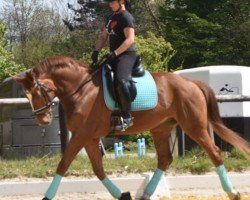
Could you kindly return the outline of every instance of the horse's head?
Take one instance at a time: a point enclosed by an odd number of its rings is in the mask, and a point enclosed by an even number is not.
[[[35,115],[37,123],[41,126],[45,126],[50,124],[52,121],[53,116],[52,113],[52,101],[56,95],[55,94],[56,89],[54,84],[52,80],[48,79],[39,79],[34,76],[31,71],[30,71],[25,72],[25,73],[17,75],[13,77],[14,80],[21,84],[28,99],[32,108],[32,110]]]

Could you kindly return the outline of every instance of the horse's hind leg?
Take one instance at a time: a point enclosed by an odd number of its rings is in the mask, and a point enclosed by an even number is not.
[[[168,168],[172,161],[173,160],[172,155],[170,148],[170,144],[169,141],[171,133],[171,131],[174,126],[167,123],[166,123],[152,130],[151,131],[153,138],[153,139],[157,154],[158,162],[157,170],[155,171],[153,176],[152,178],[146,187],[144,191],[144,193],[141,199],[142,200],[149,200],[151,195],[153,195],[154,192],[160,180],[160,179],[164,173],[164,171]]]
[[[240,194],[234,190],[232,184],[227,175],[226,169],[225,168],[223,164],[222,158],[220,153],[220,149],[213,143],[206,128],[200,128],[199,130],[199,125],[196,124],[196,128],[190,129],[186,132],[184,128],[184,130],[193,140],[197,142],[202,149],[206,152],[213,163],[216,167],[216,171],[219,176],[221,183],[222,186],[224,190],[228,195],[231,200],[239,200],[240,198]]]
[[[85,147],[87,153],[91,162],[93,170],[95,174],[107,189],[114,198],[121,200],[132,200],[131,196],[129,192],[123,193],[121,193],[120,189],[107,177],[104,171],[102,160],[102,156],[101,152],[99,148],[99,139],[93,139],[92,141],[88,142],[88,143]]]

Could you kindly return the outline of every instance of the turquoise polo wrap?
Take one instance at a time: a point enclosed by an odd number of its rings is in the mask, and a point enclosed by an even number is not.
[[[112,182],[108,177],[105,177],[102,181],[103,184],[107,189],[113,197],[119,199],[121,196],[122,195],[120,189],[113,183]]]
[[[63,176],[57,175],[55,175],[52,182],[49,187],[46,193],[45,192],[45,197],[46,197],[51,200],[55,197],[57,191],[61,181],[62,177]]]
[[[154,174],[152,178],[146,187],[144,193],[145,193],[150,196],[153,194],[162,176],[164,172],[162,170],[158,169],[154,172]]]
[[[222,187],[225,192],[232,192],[233,189],[232,184],[227,175],[226,169],[225,169],[224,165],[220,165],[220,166],[216,168],[216,171],[219,176]]]

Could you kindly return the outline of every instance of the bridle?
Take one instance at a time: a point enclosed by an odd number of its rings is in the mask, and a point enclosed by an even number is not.
[[[40,108],[36,109],[33,109],[34,116],[35,115],[43,114],[45,113],[44,111],[48,109],[52,106],[56,104],[53,101],[53,99],[56,97],[50,98],[50,97],[47,92],[49,88],[48,88],[42,84],[40,82],[38,79],[35,79],[36,84],[35,87],[39,87],[38,88],[43,97],[45,101],[45,105]]]
[[[45,105],[37,109],[33,109],[33,114],[36,115],[44,114],[46,110],[55,105],[55,104],[53,101],[56,96],[55,96],[52,98],[49,96],[47,91],[50,89],[48,88],[41,83],[40,82],[38,79],[35,79],[35,83],[36,83],[35,87],[39,87],[38,88],[43,97],[45,101]],[[62,101],[71,96],[75,94],[86,84],[90,81],[92,80],[92,79],[102,67],[99,67],[106,63],[106,59],[102,58],[98,63],[95,63],[91,64],[91,67],[96,69],[90,74],[90,78],[86,79],[88,80],[83,80],[79,85],[75,91],[69,94],[67,94],[59,100]]]

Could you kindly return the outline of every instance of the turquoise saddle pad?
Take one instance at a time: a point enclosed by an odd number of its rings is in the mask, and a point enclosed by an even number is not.
[[[137,95],[135,99],[132,103],[132,111],[148,110],[153,108],[156,107],[158,99],[157,92],[157,90],[155,82],[151,74],[146,70],[145,71],[145,75],[141,77],[133,77],[133,81],[135,82],[137,90]],[[115,102],[111,96],[110,95],[107,86],[107,81],[105,75],[104,66],[102,69],[102,76],[104,92],[104,98],[106,105],[110,110],[115,111],[113,110],[118,110],[118,108]]]

